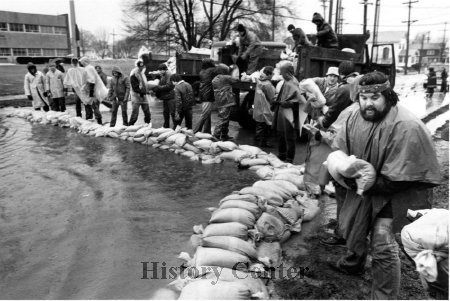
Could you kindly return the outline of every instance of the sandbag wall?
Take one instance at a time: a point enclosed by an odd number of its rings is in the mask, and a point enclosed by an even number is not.
[[[60,112],[44,112],[25,109],[7,110],[7,116],[24,118],[35,123],[52,125],[76,129],[80,133],[91,136],[115,138],[167,150],[205,164],[216,164],[225,161],[237,162],[239,168],[248,168],[256,172],[260,179],[252,185],[230,193],[219,201],[216,208],[210,208],[212,215],[207,225],[193,225],[193,235],[190,240],[195,248],[195,254],[181,253],[179,257],[183,260],[186,268],[182,275],[165,289],[173,293],[171,298],[188,299],[270,299],[270,293],[266,285],[270,279],[270,270],[279,266],[281,259],[281,243],[287,240],[293,232],[300,232],[302,222],[310,220],[319,213],[318,200],[309,198],[303,183],[303,166],[286,163],[254,146],[217,141],[210,134],[198,133],[182,128],[173,129],[163,128],[157,129],[144,125],[108,127]]]

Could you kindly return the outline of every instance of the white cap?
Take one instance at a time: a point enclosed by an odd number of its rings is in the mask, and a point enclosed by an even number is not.
[[[339,76],[339,71],[338,67],[329,67],[327,73],[326,72],[327,77],[329,75],[334,75]]]

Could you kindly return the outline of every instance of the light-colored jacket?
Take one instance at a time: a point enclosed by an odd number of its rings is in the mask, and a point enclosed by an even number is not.
[[[92,100],[89,95],[84,89],[86,82],[87,73],[83,67],[78,66],[68,70],[66,75],[64,78],[64,85],[67,87],[72,87],[75,92],[82,102],[86,105],[92,105]]]
[[[32,104],[34,108],[40,108],[48,105],[48,100],[44,96],[45,86],[45,82],[44,75],[38,70],[34,76],[29,72],[25,75],[24,80],[24,87],[25,95],[31,95],[33,98]]]
[[[64,97],[64,74],[60,71],[56,69],[55,72],[49,71],[46,75],[45,87],[46,91],[50,91],[52,99],[53,98],[60,98]]]
[[[94,97],[92,98],[102,101],[107,98],[108,93],[108,89],[106,87],[103,83],[94,66],[90,65],[90,61],[85,57],[84,57],[80,59],[80,63],[83,65],[86,72],[86,82],[83,88],[84,89],[86,94],[89,96],[89,92],[90,84],[95,84],[94,91]]]

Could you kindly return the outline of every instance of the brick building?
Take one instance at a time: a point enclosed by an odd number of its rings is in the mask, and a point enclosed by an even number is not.
[[[22,56],[65,56],[71,52],[70,46],[69,21],[68,14],[56,15],[33,14],[4,11],[0,11],[0,62],[15,62],[15,57]]]

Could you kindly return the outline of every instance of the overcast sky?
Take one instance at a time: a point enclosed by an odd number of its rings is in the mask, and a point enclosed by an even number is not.
[[[116,33],[125,34],[122,25],[122,13],[123,3],[131,0],[75,0],[76,19],[78,26],[94,33],[101,28],[106,28],[110,33],[114,29]],[[444,22],[450,22],[450,2],[449,0],[419,0],[418,4],[414,3],[411,12],[411,20],[419,20],[411,25],[412,38],[416,33],[430,31],[432,39],[442,40],[444,32]],[[51,14],[60,14],[69,13],[69,0],[0,0],[0,10],[32,13]],[[406,31],[406,23],[401,23],[409,18],[407,5],[402,5],[408,0],[381,0],[380,26],[379,31]],[[322,1],[318,0],[294,0],[290,3],[295,3],[296,19],[288,19],[287,24],[292,23],[303,28],[308,33],[315,33],[315,26],[310,21],[313,13],[317,11],[323,14]],[[344,33],[362,33],[363,9],[362,0],[342,0],[344,9],[343,13],[344,19]],[[368,30],[373,31],[374,5],[368,5]],[[447,42],[450,30],[450,23],[447,27]],[[279,4],[287,3],[283,0],[274,0]],[[368,0],[373,4],[376,0]]]

